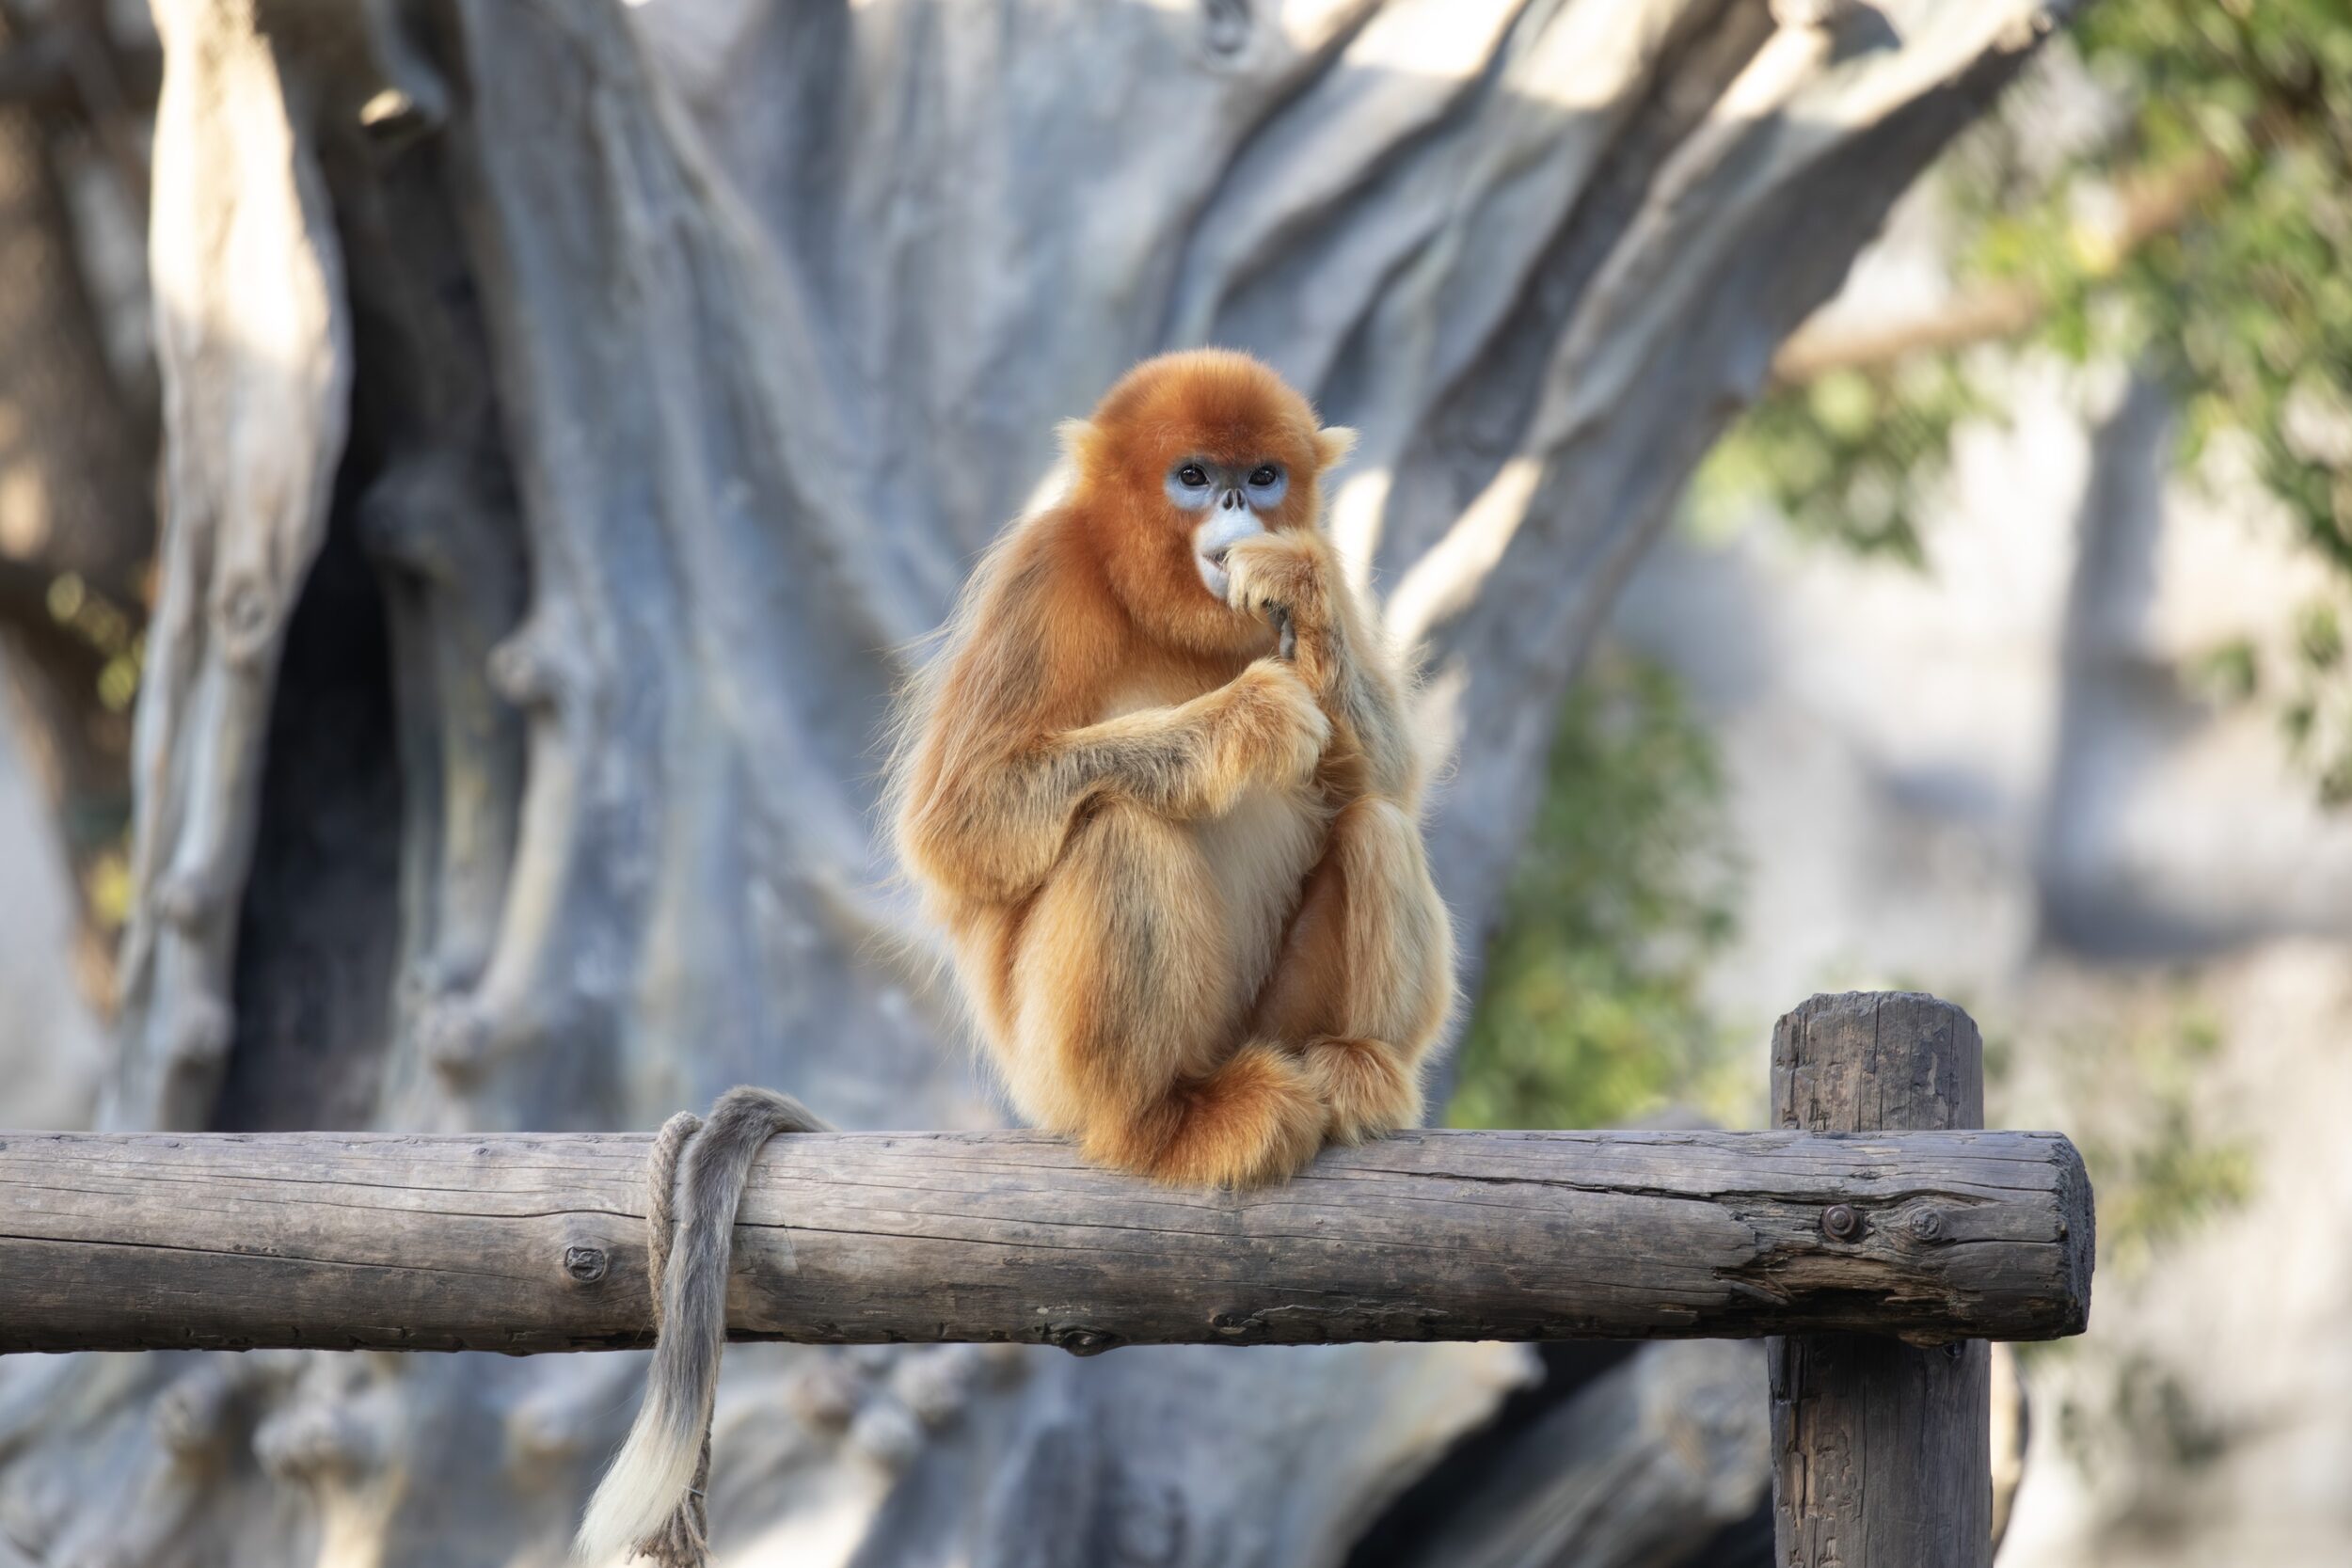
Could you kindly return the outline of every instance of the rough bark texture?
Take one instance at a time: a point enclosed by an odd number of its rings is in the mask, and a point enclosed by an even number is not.
[[[167,74],[158,110],[152,255],[169,446],[163,581],[137,735],[136,901],[107,1124],[124,1129],[364,1127],[446,1132],[642,1127],[745,1079],[786,1086],[851,1127],[968,1127],[994,1122],[873,845],[871,809],[882,700],[988,534],[1052,481],[1052,428],[1150,349],[1213,340],[1255,349],[1364,436],[1333,525],[1428,662],[1427,729],[1456,756],[1430,831],[1445,890],[1474,953],[1535,797],[1559,695],[1609,598],[1697,456],[1912,176],[2017,68],[2062,0],[1935,0],[1777,8],[1755,0],[1319,0],[1274,5],[537,0],[159,0]],[[1532,1361],[1506,1346],[1361,1346],[1296,1351],[1134,1350],[1085,1362],[1035,1351],[985,1378],[951,1351],[757,1348],[731,1358],[711,1502],[721,1552],[815,1562],[1309,1565],[1337,1561],[1390,1496],[1489,1414]],[[40,1362],[0,1368],[0,1540],[44,1562],[542,1561],[622,1425],[633,1361],[267,1356]]]
[[[1375,1539],[1357,1554],[1349,1568],[1531,1568],[1534,1565],[1573,1564],[1580,1568],[1647,1568],[1693,1560],[1716,1568],[1715,1556],[1692,1557],[1719,1532],[1750,1515],[1767,1484],[1770,1446],[1762,1345],[1751,1342],[1703,1340],[1649,1347],[1605,1371],[1549,1410],[1464,1481],[1439,1529],[1399,1551],[1383,1552]]]
[[[736,1337],[816,1342],[1014,1341],[1090,1354],[1139,1343],[1260,1344],[1397,1340],[1729,1338],[1850,1328],[1933,1339],[2051,1338],[2080,1331],[2089,1308],[2089,1189],[2077,1153],[2056,1133],[1977,1132],[1856,1141],[1771,1132],[1418,1132],[1329,1154],[1283,1188],[1242,1194],[1172,1191],[1086,1166],[1064,1142],[1034,1133],[803,1134],[771,1145],[756,1164],[739,1209],[728,1323]],[[646,1135],[18,1134],[0,1140],[0,1350],[305,1347],[540,1352],[641,1345],[652,1337],[643,1217]],[[1855,1218],[1849,1237],[1824,1217],[1841,1210]]]
[[[1777,1560],[1790,1568],[1989,1568],[1993,1540],[1989,1344],[1977,1339],[1919,1348],[1882,1337],[1835,1334],[1772,1340],[1768,1347],[1777,1485]],[[1779,1021],[1773,1041],[1773,1114],[1784,1129],[1842,1133],[1980,1127],[1983,1117],[1982,1040],[1975,1023],[1961,1008],[1929,996],[1905,993],[1849,993],[1816,997]],[[1856,1235],[1876,1227],[1877,1218],[1856,1214],[1851,1224]],[[2088,1228],[2087,1202],[2074,1227]]]

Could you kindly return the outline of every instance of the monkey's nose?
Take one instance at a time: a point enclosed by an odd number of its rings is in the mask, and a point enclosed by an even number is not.
[[[1225,491],[1220,500],[1220,509],[1227,511],[1234,511],[1246,509],[1248,503],[1242,490],[1237,487]]]

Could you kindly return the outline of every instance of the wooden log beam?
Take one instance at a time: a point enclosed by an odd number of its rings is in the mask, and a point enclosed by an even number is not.
[[[1992,1553],[1989,1350],[1983,1338],[1923,1348],[1849,1332],[1773,1338],[1767,1347],[1773,1436],[1776,1562],[1787,1568],[1989,1568]],[[1820,1133],[1893,1136],[1877,1129],[1949,1131],[1983,1125],[1982,1044],[1979,1028],[1962,1008],[1931,996],[1900,991],[1817,995],[1780,1020],[1773,1037],[1772,1082],[1775,1118],[1782,1127]],[[2074,1227],[2088,1243],[2088,1223]]]
[[[1087,1353],[1126,1343],[1735,1337],[1833,1329],[1895,1332],[1921,1341],[2063,1337],[2085,1324],[2090,1271],[2090,1194],[2077,1152],[2058,1134],[1972,1132],[1851,1138],[1780,1132],[1428,1132],[1328,1153],[1289,1185],[1243,1195],[1165,1189],[1089,1167],[1061,1140],[1028,1132],[805,1134],[776,1139],[760,1157],[739,1212],[729,1313],[736,1338],[829,1342],[1026,1340]],[[648,1135],[112,1134],[0,1132],[0,1352],[287,1347],[548,1352],[648,1344],[642,1193]]]

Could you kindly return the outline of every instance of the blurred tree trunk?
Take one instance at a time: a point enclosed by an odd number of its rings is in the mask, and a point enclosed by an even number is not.
[[[101,320],[87,288],[56,150],[63,125],[89,126],[68,85],[74,65],[109,69],[89,19],[44,14],[37,26],[21,24],[22,0],[0,3],[0,700],[56,822],[81,901],[84,927],[78,968],[89,1000],[103,1006],[111,989],[113,912],[92,907],[93,866],[118,845],[128,808],[129,673],[145,605],[144,578],[153,546],[153,431],[110,369]]]
[[[167,424],[161,582],[135,739],[135,900],[106,1118],[119,1127],[493,1129],[644,1126],[743,1079],[788,1087],[850,1126],[930,1127],[993,1120],[872,832],[884,697],[993,531],[1053,480],[1053,429],[1145,352],[1209,341],[1257,350],[1365,438],[1336,497],[1333,525],[1426,660],[1429,736],[1455,756],[1431,826],[1446,892],[1474,952],[1534,803],[1559,697],[1613,594],[1700,454],[1917,169],[2010,75],[2063,6],[2025,0],[1766,6],[1762,0],[1333,0],[1299,4],[680,0],[157,0],[165,54],[151,249]],[[819,1563],[1304,1565],[1339,1562],[1399,1490],[1489,1418],[1537,1358],[1512,1347],[1372,1346],[1279,1352],[739,1348],[721,1401],[712,1515],[723,1559]],[[43,1563],[550,1562],[627,1414],[639,1357],[147,1356],[0,1367],[0,1544]]]

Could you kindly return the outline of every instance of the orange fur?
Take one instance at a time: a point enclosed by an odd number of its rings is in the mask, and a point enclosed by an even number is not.
[[[898,848],[948,937],[977,1023],[1019,1109],[1040,1124],[1074,1134],[1090,1158],[1176,1183],[1245,1186],[1290,1175],[1326,1140],[1357,1141],[1419,1118],[1419,1070],[1452,1006],[1451,939],[1415,823],[1421,775],[1405,728],[1400,675],[1320,533],[1320,473],[1351,444],[1266,367],[1240,354],[1203,350],[1147,360],[1066,434],[1076,477],[1065,500],[1008,529],[968,585],[932,669],[909,696],[892,785]],[[1288,485],[1221,560],[1226,596],[1213,593],[1196,558],[1201,502],[1174,500],[1171,475],[1193,459],[1242,472],[1278,464]],[[1295,631],[1293,657],[1278,657],[1277,616]]]

